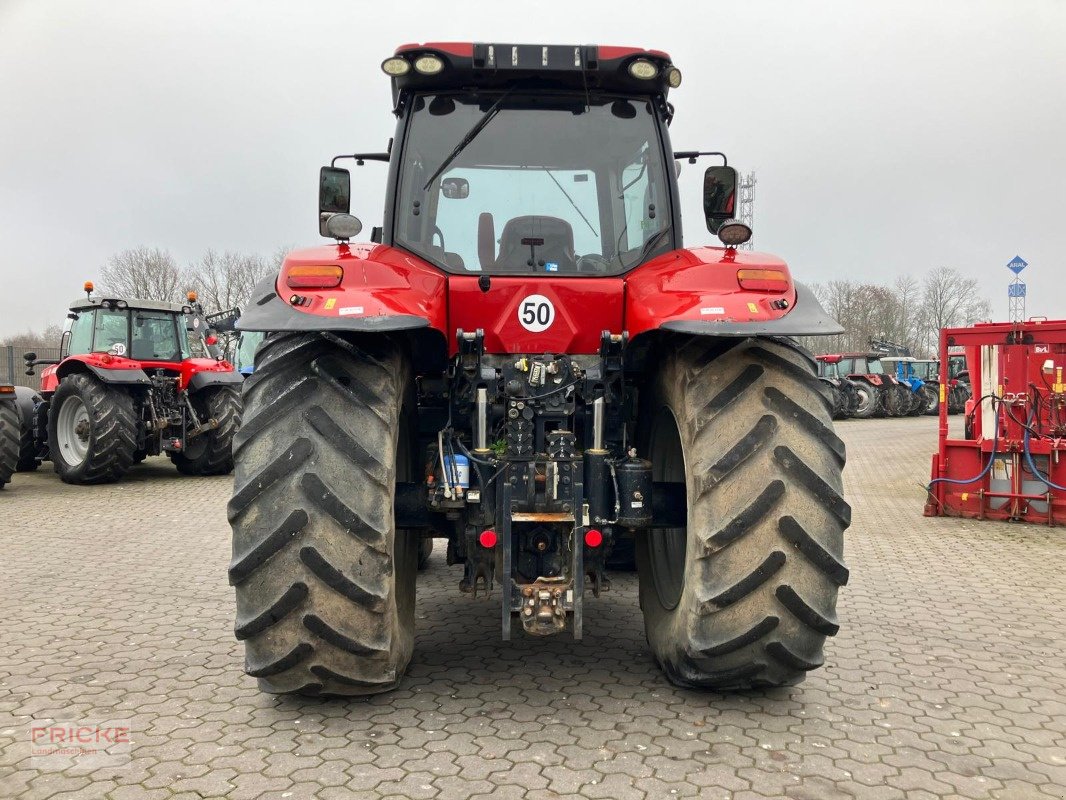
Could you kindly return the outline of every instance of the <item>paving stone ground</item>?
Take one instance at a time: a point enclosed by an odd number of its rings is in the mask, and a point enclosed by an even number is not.
[[[787,799],[1066,798],[1066,529],[922,518],[923,490],[935,437],[935,419],[840,422],[849,453],[845,487],[855,515],[846,544],[852,580],[840,596],[841,633],[828,645],[827,664],[796,688],[725,696],[676,689],[665,682],[646,652],[633,575],[616,575],[610,595],[586,605],[585,639],[498,641],[498,600],[474,601],[456,592],[460,568],[447,568],[439,551],[419,584],[419,635],[410,674],[399,691],[367,700],[295,699],[263,695],[241,671],[242,648],[232,637],[233,597],[225,579],[230,547],[225,511],[230,479],[181,479],[164,459],[149,459],[118,486],[79,488],[62,485],[50,469],[18,476],[0,498],[0,798],[221,798],[485,798],[543,800],[554,797]],[[34,769],[28,753],[32,720],[131,720],[132,760],[121,766]]]

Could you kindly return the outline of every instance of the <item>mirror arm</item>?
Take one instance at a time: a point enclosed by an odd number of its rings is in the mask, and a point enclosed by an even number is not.
[[[697,159],[702,156],[716,156],[721,157],[723,162],[722,166],[728,166],[728,160],[724,153],[716,151],[675,151],[672,156],[676,159],[687,159],[690,164],[695,164]]]
[[[331,167],[335,167],[338,160],[343,159],[355,159],[358,166],[363,166],[365,161],[374,161],[389,162],[391,155],[387,153],[362,153],[338,155],[331,160]]]

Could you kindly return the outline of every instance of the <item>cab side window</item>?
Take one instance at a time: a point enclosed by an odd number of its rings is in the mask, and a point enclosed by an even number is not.
[[[128,347],[128,312],[121,310],[99,308],[96,313],[95,337],[92,346],[92,352],[107,352],[116,344],[122,345],[122,356]]]
[[[94,323],[94,310],[90,309],[78,314],[76,319],[71,322],[65,355],[76,355],[90,353]]]

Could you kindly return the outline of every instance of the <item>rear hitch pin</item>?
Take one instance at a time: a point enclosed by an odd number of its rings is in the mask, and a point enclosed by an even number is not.
[[[593,402],[593,449],[597,451],[602,451],[604,443],[604,416],[605,402],[603,397],[598,397]]]
[[[477,423],[475,445],[475,452],[482,453],[488,451],[487,440],[488,433],[487,428],[487,388],[483,387],[478,387],[476,394],[476,417]]]

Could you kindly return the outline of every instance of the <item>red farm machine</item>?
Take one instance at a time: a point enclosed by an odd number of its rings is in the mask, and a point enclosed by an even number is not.
[[[1033,321],[1022,323],[986,323],[967,328],[943,329],[940,340],[940,380],[941,400],[938,450],[932,461],[932,477],[925,512],[927,516],[951,516],[1035,522],[1052,525],[1066,521],[1066,388],[1063,376],[1066,365],[1066,321]],[[953,372],[969,382],[974,398],[968,401],[963,429],[950,434],[946,398]]]
[[[220,354],[193,292],[187,304],[93,295],[93,284],[85,283],[86,297],[72,301],[57,360],[38,360],[33,352],[26,355],[28,375],[43,364],[40,393],[23,399],[23,443],[19,470],[35,470],[41,461],[50,460],[63,481],[76,484],[114,482],[147,456],[167,453],[180,473],[192,475],[224,474],[232,470],[231,441],[241,416],[239,387],[243,379]],[[206,348],[209,358],[196,358],[191,355],[190,332]]]
[[[738,175],[720,153],[673,150],[668,127],[675,110],[666,98],[682,79],[667,53],[622,47],[440,43],[402,46],[381,64],[390,81],[397,132],[387,151],[339,156],[320,172],[319,230],[337,243],[288,254],[279,274],[259,284],[237,328],[268,333],[244,387],[244,422],[234,441],[235,487],[229,506],[234,545],[229,577],[236,590],[236,637],[245,643],[246,671],[273,693],[368,694],[395,688],[413,653],[416,554],[421,537],[447,538],[447,563],[462,566],[461,593],[497,596],[501,635],[583,634],[583,603],[609,589],[605,558],[622,541],[634,542],[648,646],[671,682],[720,689],[794,684],[823,661],[823,640],[837,631],[836,593],[849,577],[841,553],[851,511],[841,494],[845,447],[831,427],[829,393],[811,357],[788,337],[841,332],[781,259],[737,249],[752,233],[732,216]],[[365,244],[348,243],[363,227],[350,213],[350,173],[334,165],[341,158],[388,164],[384,218]],[[725,246],[684,247],[676,169],[703,156],[722,160],[705,170],[703,203],[708,228]]]

